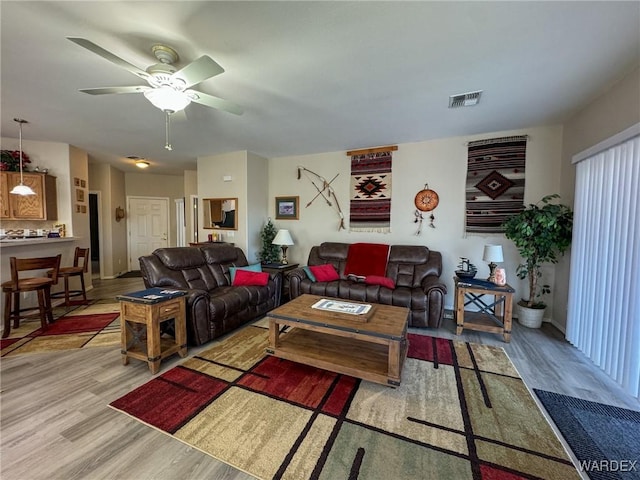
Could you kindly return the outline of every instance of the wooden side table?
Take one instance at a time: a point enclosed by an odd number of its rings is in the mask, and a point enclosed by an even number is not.
[[[289,298],[289,289],[287,273],[285,273],[297,268],[298,268],[299,264],[285,264],[274,263],[270,264],[262,264],[262,271],[267,273],[280,274],[281,276],[281,303],[285,303]]]
[[[153,292],[146,296],[160,296],[160,298],[153,298],[148,301],[141,300],[145,293],[157,290],[163,291],[157,288],[116,297],[120,301],[121,345],[122,363],[127,366],[130,357],[146,361],[152,374],[156,374],[159,370],[161,360],[175,353],[184,358],[187,354],[186,315],[185,298],[182,292],[177,296],[168,295],[164,297]],[[175,331],[175,339],[161,337],[161,323],[174,319]]]
[[[499,286],[483,280],[467,279],[459,279],[454,276],[455,288],[455,301],[454,312],[456,323],[456,335],[460,335],[464,328],[475,330],[502,334],[505,342],[510,342],[512,321],[512,297],[514,290],[510,285]],[[468,311],[464,308],[469,305],[474,305],[480,309],[477,311]],[[484,296],[493,296],[493,301],[485,301]]]

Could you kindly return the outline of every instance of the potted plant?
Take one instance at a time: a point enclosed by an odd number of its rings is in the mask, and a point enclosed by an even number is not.
[[[530,204],[522,212],[509,218],[504,222],[505,236],[514,242],[524,262],[517,267],[516,274],[521,279],[528,278],[529,294],[528,299],[518,302],[519,312],[518,319],[521,324],[531,328],[540,328],[546,305],[540,298],[544,294],[550,293],[550,286],[538,284],[542,273],[541,268],[544,263],[557,263],[560,257],[570,246],[572,235],[573,212],[569,206],[551,202],[559,197],[558,193],[543,197],[537,204]]]
[[[278,245],[274,245],[272,242],[276,235],[277,231],[270,218],[269,218],[260,235],[262,243],[262,248],[257,255],[262,264],[276,263],[279,261],[280,255],[280,248]]]

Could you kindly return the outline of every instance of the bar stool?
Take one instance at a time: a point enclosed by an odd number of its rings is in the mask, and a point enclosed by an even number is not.
[[[4,324],[2,338],[8,337],[10,333],[12,320],[14,328],[18,328],[20,319],[36,316],[35,314],[21,315],[21,312],[35,309],[33,307],[20,309],[20,296],[21,292],[37,291],[39,315],[42,329],[47,329],[47,318],[49,323],[53,323],[53,313],[51,303],[51,285],[57,283],[61,254],[54,257],[26,258],[10,257],[11,280],[1,283],[2,290],[5,295]],[[20,278],[20,272],[45,269],[50,271],[50,276],[44,276]]]
[[[65,298],[65,307],[70,307],[70,297],[73,297],[82,295],[83,299],[83,304],[87,302],[86,292],[84,278],[84,274],[88,272],[89,256],[89,248],[84,248],[76,247],[74,257],[73,266],[59,268],[59,272],[58,275],[64,279],[64,291],[52,293],[50,298]],[[69,277],[80,276],[81,290],[70,290],[69,285]]]

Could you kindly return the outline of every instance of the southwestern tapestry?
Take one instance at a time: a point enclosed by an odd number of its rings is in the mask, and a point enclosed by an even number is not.
[[[469,142],[466,187],[466,201],[465,232],[470,233],[503,233],[502,223],[510,216],[521,212],[524,208],[525,166],[527,136],[517,136]]]
[[[373,232],[386,233],[390,232],[392,163],[392,151],[351,155],[350,221],[349,225],[350,231],[359,232]]]

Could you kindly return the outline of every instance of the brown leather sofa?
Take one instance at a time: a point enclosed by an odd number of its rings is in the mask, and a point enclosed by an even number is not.
[[[247,266],[248,262],[242,250],[231,245],[215,244],[206,246],[162,248],[155,250],[151,255],[139,257],[142,276],[146,287],[165,287],[187,291],[186,299],[187,335],[189,345],[201,345],[263,315],[280,304],[281,275],[271,275],[267,286],[232,286],[229,268]]]
[[[312,282],[302,268],[291,270],[289,277],[289,294],[292,299],[304,293],[367,302],[407,307],[410,309],[409,326],[438,328],[441,324],[444,311],[444,297],[446,293],[446,286],[439,279],[442,272],[442,255],[423,246],[415,246],[395,245],[391,246],[385,275],[393,279],[396,285],[395,289],[361,283],[347,279],[344,274],[349,244],[343,243],[326,242],[311,248],[307,265],[333,264],[341,278],[331,282]]]

